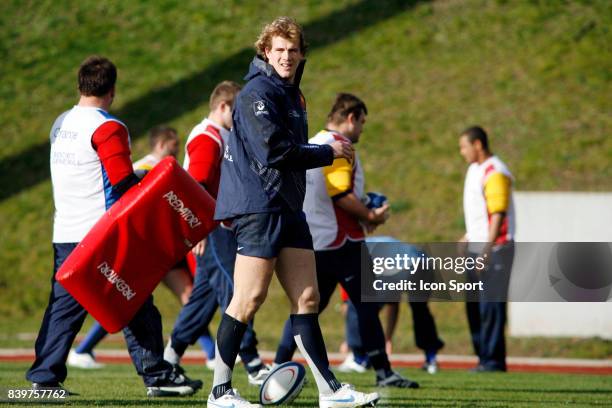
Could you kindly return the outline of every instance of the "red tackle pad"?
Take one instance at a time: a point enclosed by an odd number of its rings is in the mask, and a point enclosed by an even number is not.
[[[105,213],[63,263],[56,276],[57,281],[110,333],[118,332],[128,324],[168,271],[217,225],[213,220],[215,201],[173,158],[168,157],[155,166],[139,183],[130,189]]]

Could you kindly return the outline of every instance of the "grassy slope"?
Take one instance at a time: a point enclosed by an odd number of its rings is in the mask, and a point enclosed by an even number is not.
[[[370,189],[384,191],[394,201],[394,221],[380,231],[409,241],[454,240],[462,231],[460,200],[464,166],[457,153],[456,134],[468,124],[480,123],[491,131],[494,149],[511,165],[519,190],[610,190],[612,186],[610,122],[610,32],[611,8],[606,1],[531,2],[457,1],[432,2],[358,2],[354,1],[262,4],[231,2],[221,8],[213,2],[180,1],[139,2],[4,2],[1,15],[0,65],[0,124],[4,130],[0,154],[0,276],[0,327],[35,331],[48,295],[52,209],[45,139],[54,117],[75,102],[75,68],[87,54],[98,53],[111,57],[119,67],[118,97],[113,110],[131,127],[135,158],[146,151],[144,132],[156,123],[169,122],[185,135],[206,112],[206,97],[218,79],[240,79],[252,54],[250,46],[262,23],[280,14],[291,14],[306,25],[312,46],[303,86],[308,101],[311,133],[320,128],[335,92],[348,90],[364,97],[371,112],[360,148]],[[537,355],[555,350],[564,355],[612,356],[610,342],[586,341],[511,340],[510,352]],[[470,349],[461,306],[437,304],[433,306],[451,353]],[[264,346],[274,346],[284,309],[274,306],[283,301],[276,285],[258,320]],[[342,330],[333,313],[327,313],[323,321],[330,344],[337,346]],[[177,306],[164,289],[159,289],[157,298],[164,316],[175,316]],[[411,350],[410,323],[405,317],[400,328],[399,350]]]
[[[397,390],[379,389],[381,396],[380,407],[522,407],[545,406],[549,407],[564,406],[608,406],[612,389],[609,378],[604,376],[576,375],[528,374],[516,373],[485,375],[469,375],[463,372],[443,371],[433,377],[415,370],[403,370],[404,374],[420,382],[422,388],[417,390]],[[72,370],[66,385],[69,389],[82,395],[70,399],[70,406],[117,406],[202,407],[205,403],[212,379],[211,373],[198,366],[186,367],[192,377],[204,380],[205,388],[190,398],[153,400],[145,398],[142,384],[130,365],[114,365],[97,371]],[[0,364],[0,383],[4,387],[27,387],[22,375],[28,366],[15,364]],[[290,407],[316,407],[317,396],[313,377]],[[363,374],[339,375],[340,381],[352,383],[361,390],[373,390],[373,372]],[[238,368],[233,385],[250,401],[256,401],[258,397],[257,388],[247,385],[243,368]],[[15,404],[10,406],[21,406],[24,404]]]

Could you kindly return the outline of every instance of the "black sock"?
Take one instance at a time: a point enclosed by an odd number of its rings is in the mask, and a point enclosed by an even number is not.
[[[247,324],[243,323],[224,313],[222,316],[219,326],[216,339],[216,359],[212,393],[214,398],[218,398],[225,394],[231,387],[231,383],[232,373],[237,355],[239,351],[242,338],[247,328]]]
[[[310,314],[296,314],[290,316],[293,334],[298,347],[308,363],[317,384],[320,394],[327,394],[336,391],[341,388],[341,385],[329,368],[329,363],[325,346],[318,320],[318,314],[314,313]]]

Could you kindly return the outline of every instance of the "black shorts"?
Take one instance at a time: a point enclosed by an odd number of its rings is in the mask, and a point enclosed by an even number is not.
[[[287,247],[313,250],[312,238],[304,212],[253,213],[233,218],[232,227],[236,237],[238,254],[263,258],[276,258],[282,249]]]

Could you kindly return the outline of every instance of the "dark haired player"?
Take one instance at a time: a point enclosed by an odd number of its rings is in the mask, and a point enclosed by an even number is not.
[[[130,157],[129,134],[126,126],[107,112],[115,97],[116,68],[112,62],[103,57],[93,56],[86,59],[80,67],[78,77],[80,97],[78,104],[58,117],[53,125],[50,135],[51,149],[50,162],[55,210],[53,234],[54,264],[54,273],[51,280],[51,293],[35,346],[36,359],[26,376],[35,389],[60,388],[67,375],[66,360],[71,346],[87,315],[86,310],[60,285],[55,280],[55,274],[64,261],[108,208],[124,193],[139,181],[133,172]],[[180,367],[174,367],[163,360],[163,346],[161,318],[150,297],[125,329],[124,334],[132,360],[138,373],[143,379],[149,396],[191,395],[202,386],[202,381],[193,381],[184,376]]]
[[[463,199],[466,233],[461,239],[467,246],[468,253],[473,257],[480,256],[487,259],[487,265],[482,271],[471,271],[467,276],[472,282],[483,281],[485,289],[479,293],[477,299],[470,299],[466,304],[467,316],[474,350],[480,361],[473,371],[478,372],[487,372],[506,371],[506,357],[505,334],[507,289],[513,262],[514,248],[515,215],[512,194],[513,177],[506,164],[491,152],[487,133],[480,126],[474,126],[465,130],[459,137],[459,146],[460,154],[469,165],[465,179]]]
[[[304,212],[313,237],[316,262],[317,278],[320,294],[320,312],[326,307],[338,283],[345,289],[357,311],[359,330],[363,346],[376,373],[376,385],[403,388],[417,388],[418,384],[401,376],[392,370],[385,349],[385,338],[378,314],[380,308],[378,303],[361,302],[361,270],[362,248],[366,231],[372,231],[388,219],[389,204],[376,208],[368,208],[362,199],[366,196],[364,189],[364,172],[356,152],[352,158],[339,157],[329,166],[308,170]],[[358,142],[366,120],[367,110],[365,103],[353,94],[339,93],[328,116],[326,128],[311,139],[310,143],[323,146],[339,141],[354,144]],[[296,349],[290,335],[292,322],[287,321],[275,360],[277,364],[290,360]]]

